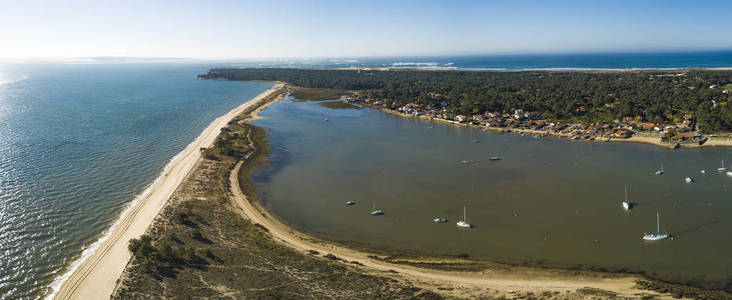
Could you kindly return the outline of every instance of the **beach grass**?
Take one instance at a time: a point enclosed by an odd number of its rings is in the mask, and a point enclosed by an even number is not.
[[[351,95],[352,92],[345,90],[339,89],[317,88],[291,87],[291,90],[290,94],[297,99],[302,100],[320,101],[327,100],[333,100],[341,98],[342,96]]]
[[[360,107],[349,103],[345,101],[324,101],[317,103],[320,105],[328,108],[335,109],[360,109]]]
[[[203,150],[204,156],[192,173],[183,183],[146,234],[130,242],[129,248],[133,256],[112,295],[112,299],[147,298],[301,298],[391,298],[395,299],[416,298],[442,298],[436,294],[388,277],[377,276],[358,271],[355,267],[342,264],[336,259],[320,258],[293,250],[274,241],[265,229],[241,217],[228,198],[228,175],[236,162],[243,160],[241,177],[249,179],[251,170],[261,165],[269,151],[265,140],[266,132],[261,128],[245,123],[245,118],[238,118],[223,129],[212,147]],[[242,180],[247,191],[253,191],[251,180]]]

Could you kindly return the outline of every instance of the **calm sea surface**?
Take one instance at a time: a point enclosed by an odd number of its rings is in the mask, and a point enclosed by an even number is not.
[[[511,262],[538,261],[559,265],[588,265],[651,271],[670,275],[702,277],[716,280],[730,278],[732,268],[732,178],[716,171],[723,159],[732,164],[732,148],[714,148],[670,150],[645,144],[625,143],[589,143],[548,137],[540,139],[488,132],[390,115],[371,109],[331,109],[314,102],[283,101],[266,109],[254,123],[267,129],[272,152],[271,165],[255,172],[254,176],[262,202],[279,217],[304,231],[332,239],[442,254],[462,254]],[[676,239],[652,243],[641,241],[643,232],[655,232],[657,211],[663,225]],[[464,205],[472,229],[458,229],[454,222],[462,219]],[[626,184],[629,200],[637,206],[629,213],[621,208]],[[370,216],[374,206],[385,212],[381,217]],[[431,222],[436,217],[448,218],[449,222],[441,224]],[[662,166],[666,172],[662,177],[653,174]],[[696,178],[693,184],[683,183],[686,176]],[[494,154],[501,157],[501,161],[488,161]],[[357,201],[355,206],[345,206],[347,200]],[[462,164],[462,160],[474,160],[473,164]]]
[[[151,183],[169,160],[195,139],[210,122],[272,86],[273,83],[204,81],[194,79],[195,75],[205,72],[210,66],[179,65],[0,65],[0,299],[40,298],[69,266],[81,256],[83,250],[99,239],[131,201]]]

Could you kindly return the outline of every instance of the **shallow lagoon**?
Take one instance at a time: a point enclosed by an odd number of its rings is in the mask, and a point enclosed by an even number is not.
[[[423,251],[439,254],[461,254],[510,262],[541,261],[553,265],[590,265],[603,267],[638,269],[670,275],[688,275],[716,280],[730,278],[732,268],[732,178],[716,171],[723,158],[732,163],[732,148],[669,149],[636,143],[592,143],[548,137],[539,139],[394,116],[371,109],[330,108],[314,102],[296,102],[289,99],[268,107],[254,124],[266,128],[271,149],[270,165],[253,173],[258,192],[265,206],[283,220],[304,231],[327,238],[382,247]],[[655,231],[655,213],[660,211],[662,224],[676,238],[658,242],[641,241],[642,233]],[[467,206],[468,220],[475,228],[461,229],[454,224],[462,218],[462,206]],[[635,208],[628,213],[621,208],[625,184]],[[370,215],[374,202],[386,214],[376,217]],[[436,217],[448,218],[449,222],[441,224],[431,222]],[[662,163],[666,173],[662,176],[653,175]],[[696,178],[695,184],[684,184],[686,176]],[[501,156],[501,161],[488,161],[494,155]],[[347,200],[357,201],[355,206],[345,206]],[[463,160],[474,160],[472,164],[462,164]]]

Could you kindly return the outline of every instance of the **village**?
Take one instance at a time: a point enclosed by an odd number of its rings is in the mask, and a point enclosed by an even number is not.
[[[424,106],[414,103],[408,103],[402,106],[396,105],[387,101],[364,98],[358,96],[345,98],[349,103],[358,104],[382,110],[389,113],[412,117],[439,121],[451,124],[482,127],[486,130],[492,130],[500,132],[513,132],[523,135],[531,135],[538,138],[548,135],[564,137],[571,139],[598,141],[604,141],[628,139],[634,136],[639,136],[658,139],[663,143],[675,148],[681,145],[698,145],[704,143],[706,137],[702,135],[693,115],[687,113],[680,122],[672,124],[660,124],[648,122],[643,122],[641,117],[628,117],[610,122],[588,124],[582,123],[569,123],[545,119],[538,113],[516,108],[508,112],[493,112],[487,111],[482,113],[469,115],[450,115],[446,103],[437,108]]]

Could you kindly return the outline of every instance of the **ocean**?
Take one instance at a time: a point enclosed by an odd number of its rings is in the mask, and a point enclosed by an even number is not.
[[[667,52],[659,53],[599,53],[577,54],[543,54],[521,55],[467,55],[461,56],[391,57],[341,58],[317,59],[298,59],[258,60],[234,62],[230,65],[246,67],[299,67],[322,68],[367,67],[411,68],[434,69],[464,69],[487,70],[534,70],[541,69],[560,70],[605,69],[655,69],[678,68],[732,68],[732,49],[724,51]]]
[[[213,67],[393,67],[439,69],[480,69],[513,70],[540,69],[605,69],[703,67],[713,68],[732,67],[732,51],[709,51],[705,52],[620,54],[504,55],[367,58],[249,60],[179,63],[99,63],[92,59],[78,64],[42,63],[0,64],[0,299],[39,299],[52,291],[81,257],[89,253],[124,211],[157,177],[167,162],[196,137],[211,121],[272,86],[266,82],[232,82],[195,80],[195,76]]]
[[[195,139],[206,126],[216,118],[261,93],[274,84],[266,82],[229,82],[196,80],[195,75],[207,71],[208,65],[145,64],[123,65],[0,65],[0,198],[0,299],[38,298],[50,292],[52,285],[58,285],[66,272],[106,232],[119,216],[155,179],[168,161]]]

